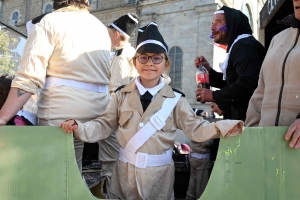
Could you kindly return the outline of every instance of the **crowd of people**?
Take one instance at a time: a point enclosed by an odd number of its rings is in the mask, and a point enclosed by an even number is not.
[[[84,142],[91,143],[98,143],[102,174],[106,177],[103,190],[107,199],[174,199],[173,185],[174,181],[174,166],[172,155],[177,128],[183,131],[191,141],[189,158],[191,166],[191,174],[186,199],[199,199],[207,185],[212,167],[212,149],[216,142],[215,138],[234,136],[242,133],[244,122],[246,126],[289,126],[285,139],[290,142],[290,148],[300,148],[300,119],[299,106],[300,92],[298,95],[296,67],[300,60],[298,45],[300,32],[300,0],[294,0],[294,13],[278,23],[284,23],[292,26],[274,37],[268,51],[253,37],[248,18],[241,11],[224,6],[213,14],[211,36],[215,43],[227,46],[227,56],[221,67],[221,73],[214,70],[203,56],[196,57],[194,63],[197,68],[201,63],[209,72],[210,85],[221,89],[214,91],[204,88],[197,88],[195,99],[201,103],[211,102],[212,110],[227,119],[211,123],[205,120],[197,110],[191,108],[183,93],[169,86],[170,78],[163,73],[170,67],[170,60],[168,56],[168,47],[155,22],[150,22],[145,26],[138,29],[136,48],[132,47],[129,41],[131,35],[138,25],[139,17],[132,13],[121,16],[110,24],[106,26],[89,12],[89,0],[53,0],[54,11],[40,16],[28,23],[28,38],[20,64],[14,78],[0,77],[1,94],[0,103],[0,125],[25,125],[60,126],[65,132],[74,134],[74,149],[79,170],[81,171]],[[39,91],[38,108],[36,118],[22,110],[23,105]]]

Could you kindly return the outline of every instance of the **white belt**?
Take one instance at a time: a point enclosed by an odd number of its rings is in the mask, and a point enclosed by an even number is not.
[[[38,124],[37,123],[37,119],[36,115],[30,112],[23,110],[19,110],[16,115],[21,116],[22,116],[32,123],[34,125]]]
[[[56,85],[62,85],[79,88],[82,89],[88,90],[101,93],[108,93],[108,85],[104,85],[92,83],[78,81],[67,79],[60,78],[54,77],[47,77],[46,80],[44,88],[51,87],[49,86]]]
[[[128,151],[122,148],[120,148],[119,155],[119,160],[123,161],[121,162],[129,163],[134,165],[138,168],[144,168],[152,166],[159,166],[168,165],[172,163],[172,149],[168,150],[165,154],[153,155],[149,155],[145,153],[141,153],[139,152],[136,154]]]
[[[202,154],[197,153],[193,152],[189,154],[191,155],[191,156],[195,158],[201,159],[205,159],[210,158],[210,153]]]

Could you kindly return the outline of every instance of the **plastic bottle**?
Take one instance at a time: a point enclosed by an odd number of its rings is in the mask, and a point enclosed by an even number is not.
[[[210,89],[209,78],[209,74],[207,69],[201,64],[200,64],[197,69],[196,74],[196,81],[198,89],[199,87],[204,88]]]

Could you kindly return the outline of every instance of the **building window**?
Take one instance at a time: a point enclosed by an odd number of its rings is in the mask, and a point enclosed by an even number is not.
[[[48,5],[47,3],[44,9],[44,12],[42,13],[48,13],[53,11],[53,7],[52,3],[49,3]]]
[[[170,86],[177,89],[181,89],[182,70],[183,64],[183,60],[182,62],[183,56],[183,52],[181,48],[177,46],[173,47],[172,47],[169,52],[169,57],[171,62],[170,69],[170,73],[169,75],[171,79]]]
[[[19,12],[18,11],[14,11],[12,15],[11,21],[11,25],[17,25],[18,23],[19,16]]]
[[[135,3],[137,1],[135,0],[129,0],[128,4],[129,3]]]
[[[92,0],[89,0],[89,5],[92,5]]]
[[[242,12],[248,17],[250,26],[251,26],[252,31],[253,29],[253,20],[251,10],[249,4],[245,4],[243,7]]]

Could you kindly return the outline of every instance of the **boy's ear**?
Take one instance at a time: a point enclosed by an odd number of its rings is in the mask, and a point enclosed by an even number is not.
[[[168,60],[170,59],[166,60],[165,69],[164,71],[168,69],[169,69],[170,65],[170,60]]]
[[[115,31],[115,38],[118,39],[120,38],[120,33],[117,31]]]
[[[132,58],[133,64],[136,69],[136,58],[134,58],[136,57]]]

